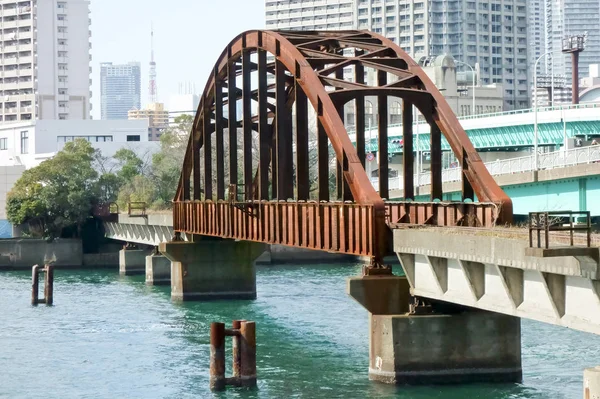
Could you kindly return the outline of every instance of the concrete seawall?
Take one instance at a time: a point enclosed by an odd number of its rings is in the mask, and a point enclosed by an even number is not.
[[[80,239],[60,239],[50,242],[40,239],[27,239],[20,238],[16,239],[8,239],[0,240],[0,270],[30,270],[34,264],[42,265],[47,261],[52,261],[55,267],[59,269],[70,268],[119,268],[119,255],[117,251],[113,252],[93,254],[83,254],[82,243]]]

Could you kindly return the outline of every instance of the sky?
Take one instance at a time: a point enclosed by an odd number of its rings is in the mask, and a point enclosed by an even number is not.
[[[179,93],[179,82],[190,82],[196,85],[196,93],[201,93],[208,77],[218,57],[232,39],[241,32],[252,29],[262,29],[265,24],[265,0],[178,0],[173,2],[158,0],[91,0],[92,62],[92,114],[94,119],[100,119],[100,62],[124,63],[136,61],[142,64],[142,106],[148,102],[148,66],[150,59],[150,30],[153,23],[155,40],[155,58],[157,70],[158,101],[167,103],[170,95]]]

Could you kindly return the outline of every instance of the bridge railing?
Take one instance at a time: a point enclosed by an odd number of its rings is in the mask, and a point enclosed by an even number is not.
[[[408,224],[452,227],[453,226],[476,227],[485,227],[490,228],[495,226],[499,216],[499,206],[493,203],[471,202],[410,202],[386,202],[386,218],[388,225],[392,226],[398,224]]]
[[[600,145],[592,145],[584,147],[539,154],[538,163],[538,170],[544,170],[600,162]],[[527,172],[534,170],[534,159],[533,155],[526,156],[484,163],[492,175],[500,175]],[[442,171],[442,182],[461,182],[461,168],[447,168]],[[414,174],[415,185],[422,186],[431,184],[431,176],[429,172]],[[403,189],[403,177],[400,176],[389,179],[389,184],[390,190],[399,190]],[[378,178],[374,177],[370,179],[374,187],[378,187]]]
[[[186,233],[260,242],[365,256],[373,256],[375,251],[375,226],[374,207],[370,205],[362,205],[350,203],[282,202],[261,201],[235,202],[224,201],[214,202],[183,201],[174,203],[174,230]]]
[[[525,114],[534,112],[535,108],[530,108],[526,109],[523,109],[508,111],[491,113],[462,116],[459,117],[459,120],[477,119],[489,117],[498,117],[510,115]],[[600,103],[583,103],[581,104],[568,104],[550,107],[538,107],[538,112],[542,112],[562,110],[584,109],[593,108],[600,108]]]

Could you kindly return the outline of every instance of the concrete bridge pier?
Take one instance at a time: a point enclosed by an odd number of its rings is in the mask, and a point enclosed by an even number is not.
[[[155,253],[146,257],[145,259],[146,285],[170,285],[171,281],[171,261],[165,256],[159,253]]]
[[[140,275],[145,273],[146,261],[146,256],[148,253],[148,251],[135,248],[124,248],[119,251],[119,271],[121,275],[129,276],[130,275]]]
[[[228,240],[218,240],[194,236],[192,242],[175,241],[161,243],[159,249],[171,262],[171,298],[178,301],[232,299],[256,299],[256,274],[254,262],[265,250],[265,245],[251,242]]]
[[[383,383],[412,385],[478,382],[518,382],[522,381],[520,318],[467,308],[457,308],[458,312],[438,313],[419,315],[409,313],[410,288],[406,278],[393,276],[367,276],[349,279],[347,292],[369,311],[369,348],[370,352],[369,369],[369,378]]]

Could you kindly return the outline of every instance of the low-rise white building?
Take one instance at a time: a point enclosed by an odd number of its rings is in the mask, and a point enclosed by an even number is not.
[[[138,120],[43,120],[0,125],[0,166],[6,166],[23,165],[28,169],[53,156],[64,147],[65,143],[80,138],[86,139],[106,157],[112,157],[120,148],[130,148],[140,155],[158,151],[159,143],[148,141],[148,119]]]

